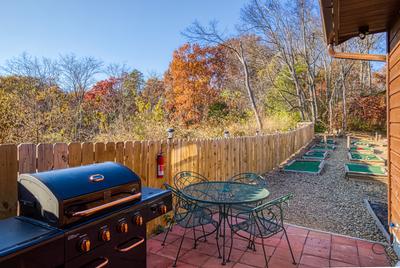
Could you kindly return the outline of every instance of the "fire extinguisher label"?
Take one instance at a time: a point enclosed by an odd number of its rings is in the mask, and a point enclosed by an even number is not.
[[[158,168],[158,172],[156,173],[160,176],[164,176],[164,174],[163,165],[159,165]]]
[[[164,159],[161,153],[159,155],[158,153],[157,160],[157,178],[163,178],[164,176]]]

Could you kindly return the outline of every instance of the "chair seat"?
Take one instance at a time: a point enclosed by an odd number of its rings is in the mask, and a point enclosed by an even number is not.
[[[235,215],[241,212],[245,211],[249,211],[256,207],[258,205],[253,203],[254,204],[249,203],[251,204],[235,204],[230,206],[230,209],[229,214]]]
[[[266,238],[275,234],[283,230],[282,226],[274,221],[270,221],[265,219],[259,218],[257,220],[253,217],[243,221],[238,223],[231,226],[233,232],[237,233],[239,231],[244,231],[256,237],[265,238]]]
[[[175,219],[176,223],[182,227],[186,228],[190,228],[209,224],[215,225],[216,227],[219,223],[212,218],[212,214],[210,214],[210,212],[200,208],[195,209],[189,212],[178,213],[175,215]]]

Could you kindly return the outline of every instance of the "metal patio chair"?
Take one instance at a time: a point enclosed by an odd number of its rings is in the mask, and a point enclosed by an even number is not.
[[[181,171],[176,174],[173,179],[174,183],[175,186],[178,191],[182,191],[184,187],[185,187],[191,184],[199,183],[204,182],[208,182],[209,180],[204,176],[196,172],[190,171]],[[206,207],[211,210],[214,214],[218,212],[218,207],[215,206],[210,204],[201,204],[201,206]]]
[[[186,230],[191,228],[193,230],[194,242],[194,248],[196,248],[198,240],[212,234],[214,232],[216,232],[217,246],[219,252],[218,239],[218,222],[213,219],[213,213],[207,208],[199,206],[197,203],[192,201],[187,198],[179,191],[175,188],[165,183],[164,185],[166,189],[171,190],[174,198],[173,221],[170,221],[162,244],[164,246],[167,237],[174,223],[184,228],[184,232],[180,242],[177,254],[174,262],[172,267],[175,267],[179,256],[182,245],[184,239],[186,234]],[[210,224],[214,226],[215,230],[208,234],[205,233],[204,226]],[[201,237],[196,238],[195,228],[202,226],[203,234]]]
[[[241,231],[248,233],[252,242],[253,249],[255,250],[255,238],[261,238],[264,257],[266,263],[266,267],[268,267],[268,261],[265,248],[264,239],[270,237],[283,231],[288,243],[290,252],[293,260],[293,264],[297,264],[296,263],[286,230],[284,224],[283,205],[294,196],[292,194],[288,194],[270,201],[247,211],[243,211],[234,216],[234,222],[231,223],[231,248],[228,256],[228,260],[232,250],[234,234],[249,239],[238,233]]]
[[[238,182],[241,183],[259,186],[260,187],[267,188],[268,184],[266,180],[260,175],[253,173],[248,172],[246,173],[240,173],[233,176],[228,179],[228,181]],[[235,204],[230,207],[229,213],[231,217],[231,222],[233,216],[245,210],[250,210],[255,207],[261,204],[259,203],[254,203],[252,204]],[[246,238],[250,241],[249,242],[248,248],[252,248],[252,244],[251,237],[250,238]],[[245,216],[247,215],[243,215],[241,216]]]
[[[242,173],[235,175],[227,180],[229,181],[233,181],[242,183],[256,185],[265,188],[267,188],[268,185],[267,180],[266,180],[261,176],[255,173]]]
[[[173,179],[174,184],[176,189],[180,191],[186,186],[192,184],[202,182],[208,182],[209,180],[204,176],[196,172],[190,171],[181,171],[176,174]]]
[[[228,181],[238,182],[241,183],[259,186],[260,187],[267,188],[268,184],[266,180],[261,176],[255,173],[240,173],[228,179]],[[229,214],[236,214],[244,210],[249,210],[261,204],[257,203],[259,204],[247,204],[246,205],[240,204],[231,205]]]

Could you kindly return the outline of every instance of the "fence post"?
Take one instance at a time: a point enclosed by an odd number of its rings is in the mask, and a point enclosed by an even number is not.
[[[0,209],[0,218],[4,218],[16,215],[17,211],[17,174],[18,170],[17,151],[17,146],[13,144],[4,144],[0,146]]]

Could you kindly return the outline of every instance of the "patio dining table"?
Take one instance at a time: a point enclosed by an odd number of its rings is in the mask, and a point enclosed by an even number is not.
[[[257,204],[266,199],[269,195],[269,191],[263,187],[255,185],[231,181],[210,181],[206,182],[202,182],[191,184],[183,188],[182,192],[185,196],[193,201],[207,205],[218,207],[219,217],[218,226],[216,230],[219,230],[222,224],[223,229],[222,234],[223,241],[222,250],[222,264],[225,265],[227,261],[225,254],[226,236],[226,223],[230,226],[228,217],[229,211],[232,206],[243,205]]]

